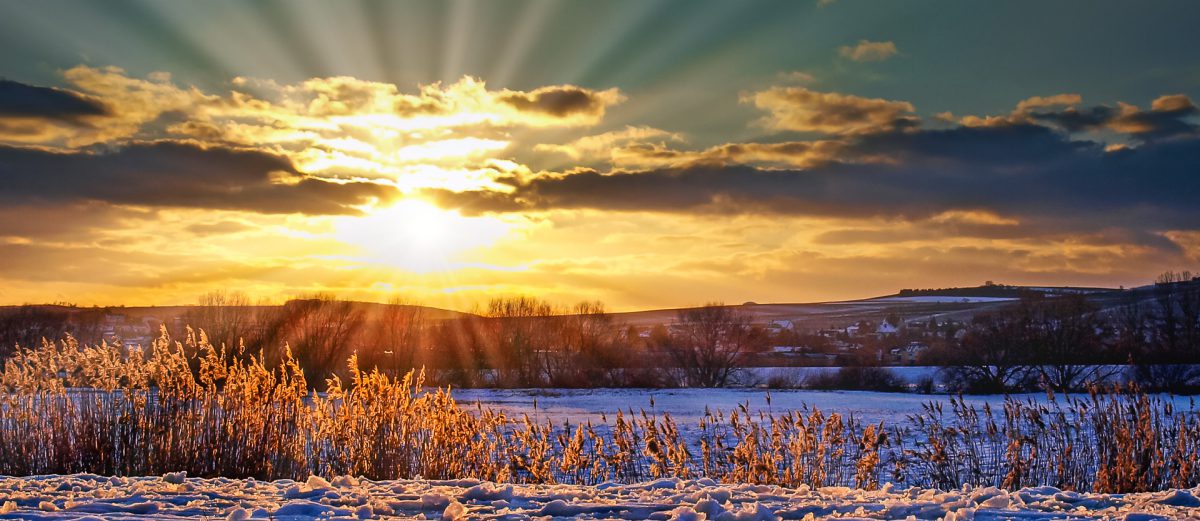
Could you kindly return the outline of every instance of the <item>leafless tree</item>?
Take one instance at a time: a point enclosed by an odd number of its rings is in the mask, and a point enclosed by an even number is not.
[[[426,324],[421,307],[399,298],[393,298],[374,321],[369,345],[364,353],[360,353],[360,363],[365,367],[375,366],[398,375],[417,368],[419,351],[424,337]]]
[[[1138,380],[1148,387],[1174,391],[1191,391],[1200,386],[1200,368],[1196,365],[1200,360],[1200,282],[1195,280],[1190,272],[1173,272],[1169,271],[1157,277],[1154,289],[1154,309],[1150,314],[1152,337],[1135,367]]]
[[[951,385],[967,392],[997,393],[1020,389],[1027,381],[1031,370],[1029,352],[1032,324],[1029,315],[1010,310],[976,316],[972,325],[956,349],[947,350],[944,370]]]
[[[0,309],[0,359],[7,358],[18,345],[25,348],[37,347],[43,339],[57,341],[70,332],[70,318],[71,313],[69,309],[53,306],[24,305],[15,307]]]
[[[553,343],[561,348],[562,354],[552,358],[549,374],[550,384],[556,386],[583,387],[609,386],[618,383],[623,363],[622,357],[630,356],[623,328],[616,324],[612,316],[606,312],[602,302],[580,302],[573,308],[571,313],[556,320],[558,339]]]
[[[1106,382],[1119,371],[1114,364],[1122,361],[1113,357],[1100,337],[1100,331],[1103,325],[1096,313],[1095,307],[1082,295],[1067,295],[1038,301],[1026,301],[1021,304],[1031,308],[1028,312],[1032,319],[1030,345],[1033,357],[1032,361],[1040,382],[1046,388],[1062,392],[1082,389],[1089,384]]]
[[[212,345],[234,351],[245,341],[252,332],[255,325],[255,308],[251,306],[249,297],[242,292],[217,290],[202,295],[196,306],[188,310],[184,322],[194,328],[203,331]]]
[[[726,385],[736,369],[740,367],[747,355],[761,345],[764,336],[761,330],[752,327],[748,316],[720,303],[709,303],[704,306],[680,311],[668,334],[657,339],[660,348],[667,352],[683,376],[685,384],[692,386],[715,387]]]
[[[352,302],[338,300],[333,295],[319,294],[310,297],[288,301],[283,306],[275,328],[281,344],[287,341],[294,355],[304,368],[310,385],[321,385],[324,380],[339,370],[349,354],[356,347],[355,342],[364,322],[364,311]]]
[[[547,357],[558,356],[557,350],[551,341],[554,337],[550,319],[554,314],[553,307],[546,302],[529,297],[511,297],[490,300],[487,314],[495,328],[495,348],[500,356],[501,364],[500,369],[507,384],[523,386],[538,386],[544,384],[546,367],[549,362]]]

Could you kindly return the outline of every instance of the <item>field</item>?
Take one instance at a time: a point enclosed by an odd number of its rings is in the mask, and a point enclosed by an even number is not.
[[[827,413],[837,413],[865,424],[884,422],[890,425],[908,416],[922,414],[925,403],[936,402],[946,403],[948,396],[858,391],[767,390],[736,388],[712,389],[685,388],[681,389],[454,389],[451,394],[463,405],[481,404],[485,407],[503,410],[515,418],[525,414],[542,422],[600,423],[619,409],[636,414],[643,410],[654,415],[669,414],[682,428],[693,427],[705,416],[705,411],[733,411],[744,405],[748,410],[774,412],[816,408]],[[963,397],[967,404],[976,407],[990,406],[995,409],[1002,409],[1005,399],[1002,395],[979,395]],[[1045,402],[1047,396],[1043,393],[1011,396],[1017,399]],[[1177,406],[1187,408],[1187,398],[1176,398]]]

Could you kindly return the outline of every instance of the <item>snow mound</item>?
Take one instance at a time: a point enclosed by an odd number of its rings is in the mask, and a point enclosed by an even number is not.
[[[159,477],[109,479],[91,475],[0,477],[0,519],[82,520],[177,519],[224,519],[232,521],[271,519],[282,521],[378,519],[578,519],[735,520],[904,519],[936,521],[1023,519],[1104,519],[1138,521],[1200,518],[1198,490],[1177,490],[1154,493],[1114,495],[1077,493],[1049,487],[1036,487],[1010,492],[989,486],[946,491],[898,488],[890,484],[874,492],[834,486],[815,489],[743,484],[719,484],[709,480],[663,480],[627,485],[608,483],[602,486],[530,485],[497,484],[470,480],[444,481],[399,480],[379,481],[348,477],[312,478],[303,483],[287,480],[267,482],[221,478],[196,480],[180,473]]]

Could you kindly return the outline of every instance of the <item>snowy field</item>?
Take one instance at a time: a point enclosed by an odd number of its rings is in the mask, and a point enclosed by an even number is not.
[[[893,302],[924,303],[986,303],[1015,301],[1020,299],[1011,297],[973,297],[951,296],[907,296],[903,297],[882,297],[868,300],[872,302]]]
[[[919,489],[864,491],[833,487],[814,490],[745,485],[720,485],[708,480],[687,481],[663,480],[634,485],[566,486],[545,485],[529,486],[497,485],[470,480],[446,481],[368,481],[345,477],[328,480],[312,477],[306,482],[221,479],[189,479],[179,475],[137,478],[111,478],[89,475],[0,478],[0,519],[57,520],[122,519],[258,519],[284,521],[318,519],[600,519],[715,520],[839,519],[988,520],[1110,519],[1135,521],[1200,518],[1200,503],[1195,490],[1123,495],[1079,494],[1047,487],[1031,488],[1011,493],[991,488],[942,492]]]
[[[884,420],[889,426],[903,423],[908,415],[920,413],[924,404],[931,402],[947,402],[950,396],[859,391],[766,390],[732,388],[710,389],[456,389],[451,392],[462,406],[474,406],[477,402],[486,407],[505,410],[511,415],[527,414],[543,423],[547,420],[557,424],[565,421],[603,423],[605,416],[610,421],[617,410],[639,412],[643,410],[659,414],[668,413],[683,427],[697,424],[707,410],[730,412],[744,403],[750,411],[779,412],[815,407],[826,413],[836,412],[864,423],[877,423]],[[963,398],[967,404],[979,407],[989,404],[996,410],[1002,410],[1004,395],[968,395]],[[1190,397],[1161,395],[1165,399],[1173,400],[1176,410],[1192,409]],[[1010,395],[1019,400],[1046,401],[1045,393]]]
[[[736,386],[753,387],[758,384],[767,382],[773,378],[780,378],[787,382],[800,383],[823,374],[834,374],[841,368],[837,367],[806,366],[802,367],[756,367],[740,369],[734,376]],[[889,371],[908,385],[914,385],[925,379],[932,380],[937,387],[945,384],[940,367],[928,366],[884,366],[883,368]]]
[[[856,419],[873,423],[883,420],[890,424],[903,419],[906,415],[920,412],[924,403],[948,399],[943,395],[931,395],[858,391],[765,390],[759,389],[731,388],[709,389],[684,388],[680,389],[456,389],[451,392],[462,406],[474,406],[477,402],[486,407],[505,410],[511,415],[528,415],[543,422],[548,419],[555,423],[589,421],[601,424],[605,415],[610,421],[617,410],[638,413],[642,410],[659,414],[668,413],[681,425],[698,423],[706,410],[729,412],[746,403],[750,411],[784,411],[815,407],[827,413],[853,414]],[[986,402],[994,407],[1003,406],[1003,395],[967,396],[967,402],[982,407]],[[1014,395],[1023,399],[1045,400],[1045,394]]]

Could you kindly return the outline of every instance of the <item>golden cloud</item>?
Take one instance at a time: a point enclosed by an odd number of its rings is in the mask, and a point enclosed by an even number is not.
[[[625,99],[618,89],[596,90],[570,85],[547,86],[529,91],[490,90],[482,80],[467,77],[450,84],[434,83],[406,93],[393,84],[346,77],[314,78],[288,85],[249,78],[234,78],[229,92],[211,93],[173,83],[169,74],[157,73],[136,79],[120,68],[79,66],[63,72],[73,91],[14,85],[46,97],[58,96],[56,108],[74,102],[76,112],[88,108],[87,99],[106,110],[94,110],[71,118],[15,118],[0,111],[0,143],[33,145],[71,150],[86,146],[168,138],[206,144],[250,147],[290,158],[299,170],[312,175],[336,178],[384,178],[402,187],[443,186],[444,175],[430,176],[430,166],[488,174],[477,163],[494,158],[511,144],[510,130],[521,128],[574,127],[598,124],[609,107]],[[490,178],[463,188],[493,187]],[[31,102],[21,98],[21,107]]]
[[[661,143],[665,141],[683,141],[682,135],[655,128],[643,126],[627,126],[623,129],[595,135],[586,136],[565,144],[538,144],[533,148],[538,151],[564,154],[573,159],[609,159],[619,148],[633,144],[642,144],[650,142]]]
[[[885,60],[899,53],[893,41],[887,41],[875,42],[863,39],[853,46],[841,46],[838,50],[840,56],[858,62],[876,62]]]
[[[743,102],[751,103],[757,108],[768,111],[769,115],[759,121],[768,129],[833,134],[847,134],[888,130],[912,121],[910,114],[915,111],[913,105],[907,102],[863,97],[833,92],[819,92],[800,87],[773,87],[766,90],[743,96]]]

